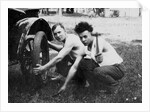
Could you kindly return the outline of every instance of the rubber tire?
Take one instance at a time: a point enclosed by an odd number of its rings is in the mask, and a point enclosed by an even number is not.
[[[34,38],[33,51],[32,58],[33,64],[33,68],[36,67],[37,64],[39,64],[43,65],[47,63],[49,60],[49,51],[47,38],[46,34],[42,31],[38,31],[35,36]],[[41,75],[36,75],[35,77],[36,87],[38,88],[42,87],[40,86],[43,85],[43,81]],[[42,57],[40,57],[40,53],[42,53]],[[41,63],[41,59],[39,58],[42,58],[42,63]]]
[[[42,31],[38,31],[40,32],[37,32],[34,38],[33,54],[33,55],[32,59],[33,57],[33,67],[36,67],[36,64],[41,64],[40,61],[40,54],[42,51],[42,65],[46,64],[49,60],[49,50],[48,45],[47,38],[46,34]]]

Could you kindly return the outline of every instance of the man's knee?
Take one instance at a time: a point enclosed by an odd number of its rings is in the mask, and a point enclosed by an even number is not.
[[[79,67],[81,67],[79,68],[83,70],[87,70],[94,71],[92,70],[98,66],[99,65],[96,65],[94,61],[91,59],[85,59],[83,58],[80,62]]]
[[[94,72],[95,75],[102,74],[104,74],[104,70],[101,69],[101,67],[96,67],[93,72]]]

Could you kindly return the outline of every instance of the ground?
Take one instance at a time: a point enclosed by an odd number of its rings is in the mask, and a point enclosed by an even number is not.
[[[49,103],[66,102],[77,103],[82,102],[86,103],[87,102],[92,103],[96,102],[97,103],[142,103],[142,17],[132,18],[127,17],[125,18],[102,18],[98,17],[96,18],[82,17],[77,17],[65,16],[61,17],[55,16],[48,16],[42,18],[46,19],[49,23],[51,27],[53,23],[58,22],[58,21],[63,23],[68,33],[74,33],[73,29],[76,24],[80,21],[88,21],[95,27],[95,31],[103,34],[108,42],[110,42],[124,60],[123,64],[125,75],[118,86],[114,88],[107,88],[100,84],[96,87],[91,86],[87,88],[77,86],[73,81],[69,85],[66,91],[60,95],[53,97],[53,96],[59,89],[63,83],[63,81],[51,81],[50,78],[51,75],[55,73],[53,69],[50,70],[49,78],[48,81],[37,94],[30,89],[28,85],[25,84],[22,73],[21,73],[19,64],[11,66],[9,66],[8,71],[9,78],[8,80],[9,84],[8,93],[8,102],[11,103],[15,102],[16,103],[25,103],[29,102],[42,103]],[[109,93],[104,91],[107,90],[111,90],[115,92]],[[56,54],[51,54],[49,58],[53,58]]]

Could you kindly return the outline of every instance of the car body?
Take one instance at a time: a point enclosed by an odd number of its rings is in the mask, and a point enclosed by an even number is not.
[[[53,40],[53,36],[52,31],[48,22],[42,18],[39,18],[38,15],[39,9],[31,9],[23,8],[19,9],[13,8],[9,8],[8,11],[8,54],[9,66],[20,63],[21,70],[24,75],[26,79],[30,79],[31,77],[29,76],[33,76],[34,78],[33,71],[33,67],[37,66],[35,65],[38,64],[44,64],[48,62],[49,60],[49,54],[48,41],[52,41]]]
[[[39,31],[44,31],[49,41],[53,40],[53,38],[50,26],[49,26],[48,22],[47,22],[43,19],[38,17],[38,13],[39,9],[15,9],[9,8],[8,11],[8,51],[9,61],[12,61],[17,60],[21,57],[19,57],[21,54],[21,48],[26,40],[32,36],[34,37],[35,34]]]

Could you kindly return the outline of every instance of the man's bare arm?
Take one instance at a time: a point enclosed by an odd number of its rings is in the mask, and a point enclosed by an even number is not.
[[[68,83],[72,78],[75,74],[77,70],[79,64],[82,58],[82,56],[81,56],[77,57],[77,58],[75,62],[70,69],[68,75],[64,84],[65,85],[69,84]]]
[[[80,62],[82,58],[82,56],[78,56],[75,62],[70,69],[64,84],[63,85],[58,92],[58,94],[59,94],[64,91],[65,91],[66,88],[69,82],[74,76],[76,72]]]
[[[57,63],[61,61],[65,56],[69,54],[73,47],[73,44],[72,44],[68,42],[66,42],[64,48],[62,49],[61,50],[56,57],[55,57],[50,61],[46,64],[44,66],[45,69],[47,69],[53,66]]]
[[[50,68],[55,65],[60,61],[67,55],[69,54],[72,49],[74,45],[70,42],[66,42],[64,48],[60,51],[56,57],[55,57],[50,61],[46,64],[42,66],[40,66],[36,68],[34,68],[34,73],[37,74],[38,74]]]
[[[63,47],[62,45],[58,45],[53,43],[49,41],[48,42],[49,47],[59,52]]]

